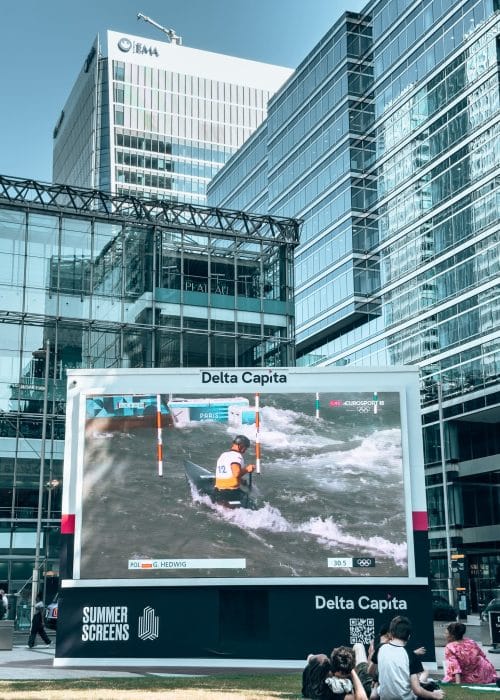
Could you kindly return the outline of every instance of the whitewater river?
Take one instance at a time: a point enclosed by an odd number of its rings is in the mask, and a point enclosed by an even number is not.
[[[198,493],[185,477],[183,460],[187,458],[214,471],[218,454],[229,448],[233,435],[244,432],[253,443],[245,458],[247,462],[255,462],[256,425],[232,426],[225,423],[194,422],[163,430],[164,476],[159,477],[156,457],[157,439],[156,428],[94,430],[88,422],[84,456],[81,546],[81,578],[140,579],[218,577],[243,579],[277,577],[406,576],[407,560],[399,395],[391,392],[380,396],[373,407],[369,402],[373,393],[321,397],[321,411],[316,416],[314,395],[261,395],[260,432],[262,472],[253,476],[252,491],[258,510],[230,509],[212,503],[209,498]],[[129,570],[129,561],[165,560],[202,562],[198,567],[163,570]],[[360,557],[375,560],[374,568],[328,567],[328,559]],[[203,560],[244,561],[243,567],[221,569],[203,565]]]

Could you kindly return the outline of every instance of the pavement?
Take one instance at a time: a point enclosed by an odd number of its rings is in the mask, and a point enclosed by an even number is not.
[[[174,668],[166,659],[164,667],[159,660],[158,667],[131,667],[125,659],[123,667],[55,667],[53,665],[55,650],[55,634],[48,632],[53,642],[50,646],[38,644],[32,649],[27,648],[26,642],[28,633],[15,632],[13,648],[9,650],[0,650],[0,681],[13,680],[52,680],[96,678],[119,678],[156,675],[166,677],[223,674],[230,672],[249,673],[292,672],[299,670],[289,667],[262,668],[252,667],[248,661],[243,668],[236,662],[234,668],[212,668],[200,667],[195,660]],[[481,643],[479,620],[473,617],[467,621],[467,635],[474,639],[480,644],[500,675],[500,649],[493,651],[492,647]],[[443,674],[444,646],[436,645],[437,670],[430,668],[431,676],[440,679]],[[436,644],[440,643],[436,638]]]

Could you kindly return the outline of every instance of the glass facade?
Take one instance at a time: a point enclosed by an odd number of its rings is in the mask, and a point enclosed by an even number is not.
[[[298,224],[295,220],[246,215],[242,213],[105,195],[99,192],[0,177],[0,292],[1,298],[0,417],[0,584],[10,592],[19,591],[32,575],[35,551],[41,459],[44,452],[42,523],[42,575],[50,595],[57,584],[65,417],[66,373],[67,368],[283,366],[294,365],[293,252],[298,240]]]
[[[308,55],[285,86],[270,101],[267,120],[214,179],[209,188],[209,203],[301,218],[304,223],[295,259],[296,283],[297,362],[301,365],[372,365],[418,364],[421,369],[423,437],[428,475],[435,477],[443,462],[454,477],[447,484],[451,531],[445,531],[442,483],[428,482],[431,557],[436,591],[446,587],[446,538],[454,551],[464,552],[481,572],[481,557],[496,559],[500,576],[500,486],[498,429],[500,396],[500,250],[498,214],[500,209],[499,8],[493,0],[425,0],[373,0],[358,14],[346,13]],[[471,604],[476,607],[487,592],[470,585]],[[440,438],[439,396],[443,396],[444,445]],[[484,509],[478,509],[475,489],[486,498]],[[491,596],[500,582],[488,583]]]
[[[96,38],[54,131],[53,181],[84,187],[94,187],[117,194],[152,197],[169,201],[206,203],[206,185],[218,170],[255,130],[265,117],[269,98],[291,73],[289,69],[196,50],[187,47],[107,32],[107,56]]]

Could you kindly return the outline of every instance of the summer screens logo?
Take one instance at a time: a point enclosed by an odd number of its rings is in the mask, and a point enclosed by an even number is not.
[[[264,393],[259,385],[259,394],[178,395],[163,386],[158,397],[137,394],[87,397],[83,462],[82,519],[79,566],[81,578],[147,579],[223,579],[244,580],[350,577],[399,577],[408,575],[406,502],[403,481],[402,423],[399,391]],[[236,435],[245,435],[251,443],[244,456],[245,464],[260,462],[260,473],[253,472],[248,502],[239,499],[217,502],[213,488],[216,463]],[[158,453],[162,458],[162,476],[158,467]]]
[[[155,610],[149,606],[144,608],[142,616],[139,617],[138,622],[138,637],[143,640],[154,640],[158,638],[159,634],[159,617],[155,615]]]
[[[104,642],[129,641],[130,636],[129,613],[127,606],[116,605],[118,606],[84,606],[82,613],[82,627],[81,640],[93,642],[97,641]],[[146,606],[138,620],[138,637],[143,640],[156,640],[159,636],[159,618],[152,607]]]

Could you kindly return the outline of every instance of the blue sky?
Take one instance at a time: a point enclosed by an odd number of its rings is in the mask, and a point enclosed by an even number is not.
[[[342,13],[345,9],[358,10],[366,3],[358,0],[230,0],[21,0],[17,2],[3,0],[1,4],[0,35],[0,90],[2,106],[0,113],[0,174],[50,181],[52,169],[52,130],[95,35],[110,29],[161,40],[164,36],[160,31],[141,20],[137,21],[137,13],[141,12],[165,27],[173,28],[187,46],[295,68]]]

